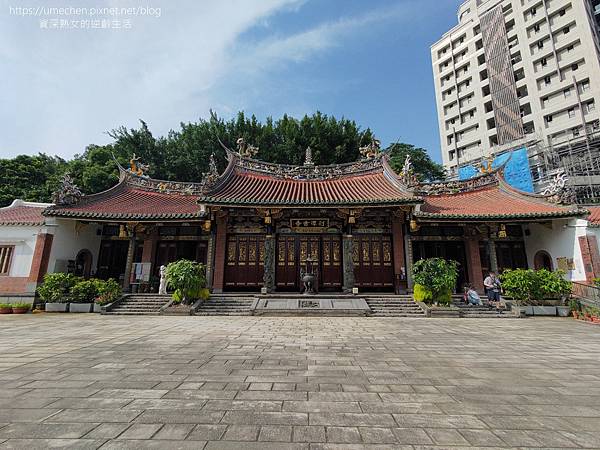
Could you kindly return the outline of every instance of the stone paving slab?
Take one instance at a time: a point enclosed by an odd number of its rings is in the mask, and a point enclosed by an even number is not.
[[[435,319],[204,317],[121,317],[30,314],[0,318],[0,449],[76,448],[87,449],[291,449],[295,450],[412,449],[600,448],[600,327],[567,319],[479,320]]]

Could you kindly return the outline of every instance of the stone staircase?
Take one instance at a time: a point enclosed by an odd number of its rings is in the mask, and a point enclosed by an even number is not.
[[[205,302],[202,303],[196,311],[194,315],[201,316],[242,316],[253,315],[252,306],[255,301],[255,297],[248,295],[228,295],[212,294],[210,298]]]
[[[133,294],[129,295],[125,295],[122,301],[104,314],[121,315],[158,315],[160,308],[168,302],[172,298],[168,295],[148,294]]]
[[[491,308],[487,306],[469,306],[460,300],[453,299],[453,305],[461,310],[461,317],[466,318],[509,318],[514,317],[513,313],[509,311],[498,312],[495,308]]]
[[[413,300],[411,295],[369,295],[364,297],[372,312],[371,316],[378,317],[425,317],[425,314],[421,307]]]

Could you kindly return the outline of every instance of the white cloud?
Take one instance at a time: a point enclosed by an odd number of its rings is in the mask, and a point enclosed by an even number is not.
[[[239,108],[245,108],[245,99],[268,95],[268,75],[273,68],[301,62],[343,43],[353,33],[370,33],[369,28],[387,20],[405,20],[418,3],[401,3],[391,8],[376,10],[359,17],[347,17],[317,24],[296,34],[280,35],[272,34],[257,42],[240,42],[240,37],[254,27],[260,26],[271,32],[270,22],[276,13],[295,13],[303,4],[303,0],[236,0],[167,2],[157,0],[149,5],[161,8],[161,17],[131,17],[132,30],[40,30],[39,18],[10,16],[7,5],[0,12],[0,70],[4,84],[0,92],[0,158],[40,151],[68,157],[83,151],[86,144],[111,141],[103,132],[121,125],[137,127],[139,118],[143,118],[155,134],[163,134],[183,121],[195,120],[213,108],[223,115],[231,115]],[[89,0],[83,3],[89,7],[112,5]],[[301,98],[297,104],[286,105],[293,111],[303,107]],[[125,3],[113,2],[116,6],[140,6],[135,2]],[[55,6],[70,6],[74,4],[59,2]]]

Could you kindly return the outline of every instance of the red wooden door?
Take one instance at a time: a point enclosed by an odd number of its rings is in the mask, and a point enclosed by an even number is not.
[[[353,245],[353,256],[355,279],[355,286],[365,288],[384,289],[393,288],[394,282],[391,235],[381,234],[364,234],[354,236]]]
[[[278,289],[285,290],[294,290],[298,287],[299,277],[299,268],[297,259],[296,242],[296,236],[278,236],[277,243],[277,254],[276,277],[276,285]]]
[[[230,288],[251,288],[256,289],[263,285],[264,265],[264,237],[257,235],[243,235],[229,235],[227,239],[227,258],[225,270],[225,287]]]
[[[329,290],[333,290],[340,289],[342,285],[342,267],[341,244],[341,240],[340,236],[334,235],[322,235],[321,268],[321,281],[320,285],[322,289]]]

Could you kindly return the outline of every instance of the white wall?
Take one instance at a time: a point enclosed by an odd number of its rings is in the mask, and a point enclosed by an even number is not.
[[[38,231],[42,228],[38,226],[2,226],[0,229],[0,245],[14,245],[15,247],[10,269],[9,276],[14,277],[28,277],[29,275],[36,243]]]
[[[102,226],[95,224],[77,224],[76,220],[52,219],[48,219],[48,231],[54,235],[48,270],[49,273],[66,270],[65,265],[60,261],[74,260],[79,252],[84,249],[89,250],[93,256],[92,265],[92,274],[96,271],[101,239],[101,236],[97,235],[97,231]]]
[[[563,219],[552,221],[551,228],[541,224],[530,224],[526,226],[530,231],[530,235],[525,237],[525,244],[529,267],[534,269],[534,259],[535,255],[538,251],[543,250],[550,254],[554,269],[557,269],[557,258],[562,257],[571,258],[574,260],[575,270],[567,271],[566,278],[572,281],[581,281],[586,279],[582,257],[579,245],[578,237],[586,234],[587,221],[582,219]]]

